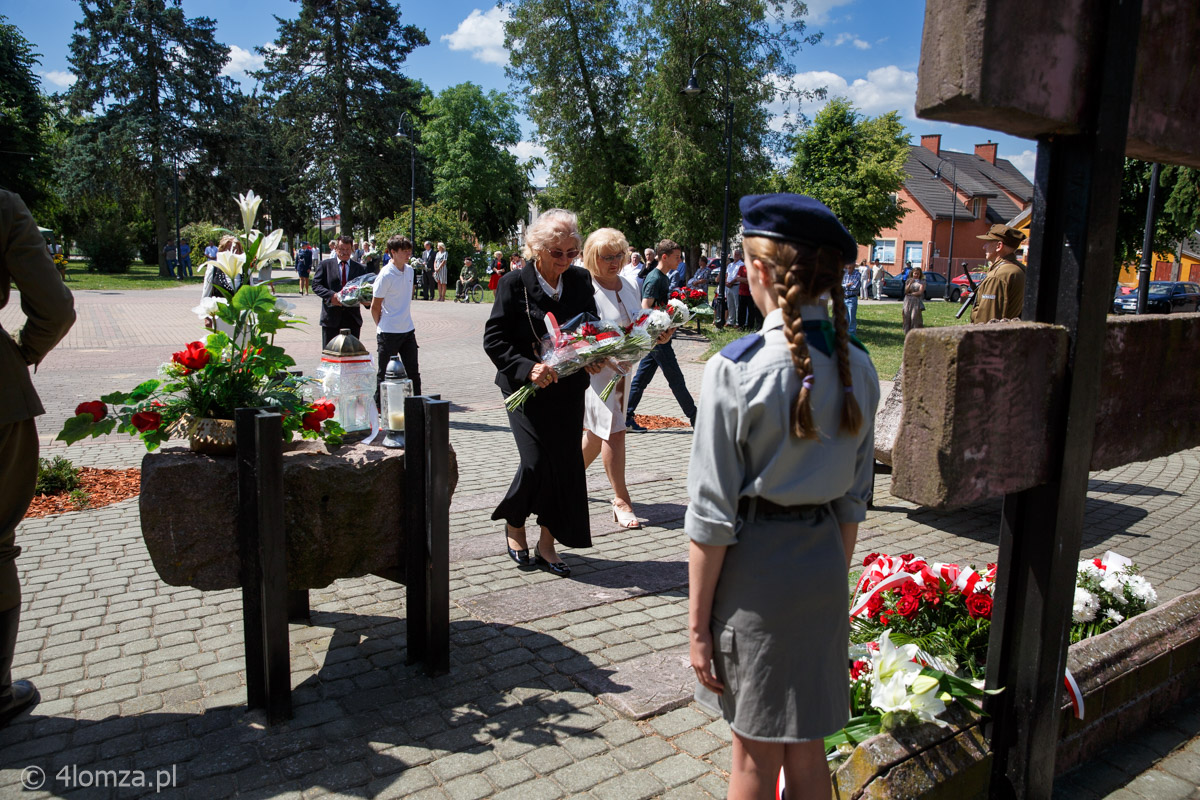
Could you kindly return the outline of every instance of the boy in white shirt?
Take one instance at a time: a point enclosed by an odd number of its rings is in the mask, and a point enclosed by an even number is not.
[[[414,273],[408,262],[412,255],[413,245],[406,236],[392,236],[386,246],[391,260],[380,272],[374,283],[374,292],[370,310],[377,327],[377,385],[375,400],[377,408],[381,399],[378,384],[382,382],[390,358],[398,353],[408,377],[412,381],[414,395],[421,395],[421,380],[419,372],[418,349],[411,313]]]

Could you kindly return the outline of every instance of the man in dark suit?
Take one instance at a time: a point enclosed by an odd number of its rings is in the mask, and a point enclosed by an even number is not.
[[[356,338],[360,336],[362,321],[360,306],[344,307],[338,299],[336,294],[347,282],[368,273],[364,265],[352,259],[354,243],[350,235],[342,235],[335,241],[333,258],[321,261],[314,271],[312,282],[312,291],[323,299],[320,320],[322,332],[322,348],[326,347],[331,339],[337,336],[342,328],[348,328]]]
[[[432,246],[432,242],[426,241],[424,244],[424,249],[420,257],[424,267],[421,283],[421,295],[424,300],[433,300],[433,277],[436,252]]]
[[[34,417],[45,413],[29,375],[29,366],[36,367],[69,330],[75,320],[73,299],[53,265],[44,239],[20,196],[0,189],[0,309],[8,304],[12,283],[17,285],[24,322],[10,334],[0,327],[0,728],[36,702],[39,694],[29,681],[12,680],[11,671],[17,638],[21,596],[15,560],[21,550],[16,544],[16,531],[34,494],[38,468],[39,440]]]

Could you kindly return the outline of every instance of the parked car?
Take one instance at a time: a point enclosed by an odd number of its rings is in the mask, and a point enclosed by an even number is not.
[[[1149,285],[1146,308],[1149,313],[1174,313],[1200,311],[1200,284],[1188,282],[1152,281]],[[1135,292],[1114,298],[1112,310],[1114,314],[1125,314],[1136,313],[1139,294]]]
[[[970,292],[970,284],[967,280],[966,275],[960,273],[950,281],[949,293],[947,299],[951,302],[957,302],[961,299],[963,295]],[[970,274],[972,280],[976,286],[987,276],[986,271],[972,271]]]
[[[946,297],[948,283],[945,277],[938,273],[926,272],[924,276],[926,285],[924,299],[942,298]],[[883,295],[889,297],[902,298],[904,293],[904,286],[899,276],[892,276],[888,274],[884,279],[881,289]]]

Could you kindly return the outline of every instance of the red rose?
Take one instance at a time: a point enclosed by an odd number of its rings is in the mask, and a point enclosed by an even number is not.
[[[877,560],[878,560],[881,554],[877,553],[871,553],[866,557],[864,558],[863,565],[864,567],[870,565]]]
[[[911,620],[919,610],[920,606],[920,602],[916,596],[902,596],[896,606],[896,611],[906,619]]]
[[[131,424],[140,432],[145,432],[156,429],[161,425],[162,418],[160,413],[150,411],[141,411],[134,414],[131,419]]]
[[[911,553],[901,554],[900,558],[905,562],[912,561],[915,557],[915,555]]]
[[[320,432],[321,428],[321,424],[324,418],[319,412],[314,411],[304,414],[302,418],[302,425],[303,429],[315,432]]]
[[[583,336],[595,336],[600,332],[595,326],[590,323],[586,323],[579,328],[578,335]]]
[[[334,404],[324,400],[320,400],[313,404],[313,413],[317,415],[318,420],[322,421],[326,419],[330,419],[334,416],[335,408]]]
[[[76,416],[83,414],[91,414],[93,418],[93,422],[98,422],[107,415],[107,407],[102,401],[88,401],[78,405],[75,411]]]
[[[978,592],[967,596],[965,603],[970,617],[977,619],[981,618],[990,620],[992,615],[993,599],[990,595],[985,592]]]
[[[928,603],[935,605],[940,604],[942,598],[942,594],[938,585],[926,586],[919,598]]]
[[[869,669],[869,663],[862,660],[855,660],[851,668],[850,675],[852,680],[856,680],[863,676]]]
[[[919,597],[924,592],[924,588],[916,583],[916,581],[910,581],[902,585],[900,591],[902,596],[907,597]]]
[[[185,350],[173,354],[172,360],[180,364],[190,371],[198,370],[204,367],[209,362],[211,355],[208,351],[203,343],[197,341],[188,344]]]
[[[875,616],[883,606],[882,591],[871,596],[867,606],[868,616]]]

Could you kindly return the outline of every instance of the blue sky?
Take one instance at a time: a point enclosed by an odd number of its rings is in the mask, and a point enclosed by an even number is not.
[[[942,133],[942,148],[970,152],[976,144],[991,140],[999,143],[999,156],[1010,160],[1032,179],[1035,142],[977,128],[918,120],[913,113],[924,11],[921,0],[811,0],[808,4],[810,28],[825,34],[820,44],[802,49],[793,59],[796,72],[790,79],[797,87],[826,87],[831,95],[846,95],[861,112],[874,115],[897,109],[915,144],[922,133]],[[436,91],[470,80],[486,89],[510,90],[505,74],[502,24],[504,12],[479,0],[423,0],[419,2],[401,2],[402,21],[424,28],[431,43],[409,57],[406,72]],[[276,30],[274,15],[293,17],[298,5],[291,0],[183,0],[187,16],[207,16],[217,20],[218,38],[233,49],[227,72],[249,89],[254,84],[244,73],[262,62],[252,49],[275,40]],[[57,91],[69,85],[68,46],[76,21],[81,16],[78,3],[71,0],[42,0],[9,5],[4,12],[42,54],[40,70],[45,91]],[[524,157],[539,153],[531,123],[522,119],[523,139],[517,154]],[[800,110],[810,115],[819,107],[809,104]]]

